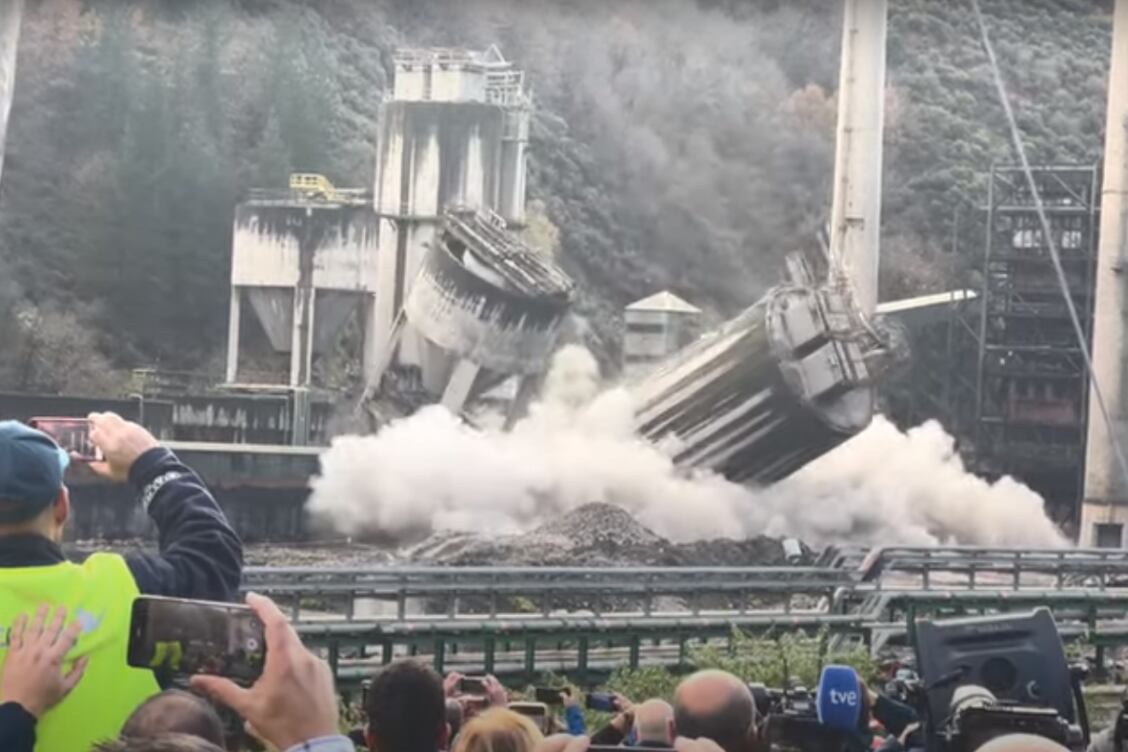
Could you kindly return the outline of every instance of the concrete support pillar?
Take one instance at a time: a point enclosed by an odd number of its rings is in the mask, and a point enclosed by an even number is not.
[[[363,377],[366,385],[375,384],[380,377],[380,367],[383,341],[387,334],[379,333],[379,315],[376,295],[369,294],[365,296],[362,303],[363,339]]]
[[[295,287],[293,302],[293,318],[291,342],[290,386],[307,386],[311,380],[311,372],[314,319],[315,289],[311,287]]]
[[[1084,494],[1079,535],[1082,545],[1096,545],[1098,530],[1102,530],[1102,543],[1124,545],[1124,531],[1128,529],[1128,487],[1113,447],[1113,436],[1117,437],[1122,448],[1128,447],[1128,397],[1124,393],[1128,353],[1125,340],[1128,318],[1128,170],[1128,49],[1128,0],[1115,0],[1112,52],[1109,80],[1100,228],[1093,327],[1093,375],[1106,403],[1112,426],[1107,426],[1092,386],[1090,390]],[[1121,526],[1117,537],[1116,525]]]
[[[452,413],[457,414],[461,411],[469,396],[475,380],[480,370],[480,366],[467,359],[462,359],[455,365],[442,397],[441,404]]]
[[[8,121],[14,92],[17,52],[24,4],[23,0],[0,0],[0,168],[2,168]]]
[[[887,0],[845,0],[838,106],[835,165],[832,203],[830,256],[847,274],[863,312],[872,315],[877,305],[882,178],[882,159],[886,54]]]
[[[242,288],[233,285],[231,289],[227,346],[226,375],[226,383],[236,383],[237,379],[240,341],[240,334],[242,299]]]

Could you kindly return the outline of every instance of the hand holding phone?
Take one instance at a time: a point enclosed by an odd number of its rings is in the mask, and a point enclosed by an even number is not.
[[[131,421],[127,421],[115,413],[91,413],[88,418],[91,427],[90,439],[104,456],[104,462],[92,462],[89,467],[99,475],[118,482],[127,480],[130,469],[138,458],[147,451],[160,445],[155,437],[143,427]]]
[[[138,668],[148,668],[174,676],[205,674],[227,677],[239,683],[250,684],[262,674],[266,656],[264,625],[251,608],[238,605],[155,597],[139,597],[133,605],[128,656],[128,664]]]
[[[278,749],[288,749],[313,739],[338,734],[339,710],[332,672],[327,663],[307,650],[285,616],[269,598],[249,594],[246,601],[264,626],[267,647],[266,663],[261,676],[250,689],[241,688],[227,679],[215,676],[198,675],[191,678],[192,686],[230,707],[250,723],[262,738]]]
[[[586,708],[590,710],[611,713],[619,712],[619,708],[614,694],[593,692],[588,694],[586,700]]]
[[[97,462],[103,459],[102,453],[90,438],[91,426],[90,421],[85,418],[61,417],[36,417],[27,422],[29,426],[50,436],[74,461],[89,462]]]

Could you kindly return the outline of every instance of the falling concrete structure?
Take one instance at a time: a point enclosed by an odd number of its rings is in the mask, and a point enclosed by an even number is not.
[[[636,406],[636,425],[640,436],[672,448],[675,462],[685,467],[711,470],[735,482],[771,483],[785,477],[865,428],[872,418],[874,403],[873,383],[886,369],[892,359],[886,345],[871,332],[847,288],[817,287],[798,281],[771,290],[764,298],[714,332],[696,341],[631,388]]]
[[[495,46],[481,52],[445,49],[400,50],[394,58],[395,77],[392,95],[380,108],[373,205],[380,219],[377,298],[373,319],[374,345],[364,360],[369,389],[379,387],[379,380],[390,375],[410,389],[420,385],[430,391],[447,377],[445,361],[433,362],[422,334],[399,321],[425,258],[444,223],[444,211],[451,207],[498,216],[510,228],[524,225],[526,160],[530,107],[522,72],[506,61]]]
[[[290,353],[289,387],[308,387],[311,382],[313,356],[330,348],[345,321],[360,307],[364,312],[366,344],[375,339],[371,323],[377,289],[377,219],[365,192],[335,190],[326,198],[291,192],[258,192],[236,208],[233,239],[229,325],[226,379],[228,384],[239,382],[240,327],[244,303],[249,304],[275,352]]]
[[[1108,92],[1105,151],[1093,323],[1093,371],[1090,391],[1083,502],[1079,535],[1080,544],[1119,548],[1125,545],[1124,531],[1128,523],[1128,481],[1118,460],[1114,440],[1128,452],[1128,379],[1128,343],[1125,322],[1128,317],[1128,296],[1124,276],[1128,263],[1128,0],[1116,0]],[[1107,423],[1094,390],[1099,387],[1108,410]]]
[[[697,326],[702,313],[700,309],[668,291],[662,291],[630,304],[624,310],[623,360],[622,365],[624,377],[628,379],[636,378],[691,342],[697,333]]]
[[[891,347],[887,331],[879,335],[872,324],[877,309],[886,56],[887,0],[845,0],[829,253],[832,284],[816,287],[801,264],[792,265],[792,283],[775,289],[720,330],[694,343],[633,387],[638,432],[649,440],[673,442],[675,462],[684,466],[712,470],[733,481],[769,483],[787,476],[870,425],[875,403],[874,382],[906,354]]]
[[[460,411],[469,398],[499,384],[506,376],[515,375],[524,381],[518,398],[527,398],[555,348],[558,332],[570,307],[573,283],[551,260],[520,243],[497,216],[462,210],[447,210],[438,233],[426,253],[392,335],[390,352],[403,345],[409,333],[414,333],[423,389],[441,396],[441,402],[454,413]],[[390,355],[381,368],[390,363]]]

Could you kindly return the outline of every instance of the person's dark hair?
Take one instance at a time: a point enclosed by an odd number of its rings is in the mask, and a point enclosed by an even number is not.
[[[95,745],[92,752],[225,752],[224,748],[202,738],[188,734],[173,733],[147,737],[125,737]]]
[[[715,671],[704,671],[692,676],[680,686],[674,701],[674,722],[677,736],[693,739],[707,738],[715,742],[727,752],[746,752],[755,738],[756,708],[751,694],[743,684],[733,676]],[[708,681],[715,701],[707,703],[707,710],[698,703],[687,702],[680,691],[696,681],[697,692],[701,692],[701,680]]]
[[[415,661],[403,660],[391,664],[378,673],[370,687],[365,705],[368,722],[368,730],[377,752],[436,752],[443,739],[446,723],[446,700],[441,677],[431,668]]]
[[[461,729],[464,719],[464,715],[462,705],[457,699],[449,698],[445,704],[445,717],[449,732],[449,736],[452,746],[454,739]]]
[[[193,735],[223,747],[225,743],[223,725],[215,709],[205,700],[188,692],[173,689],[152,696],[136,708],[126,721],[121,730],[121,736],[127,738],[143,738],[173,733]]]

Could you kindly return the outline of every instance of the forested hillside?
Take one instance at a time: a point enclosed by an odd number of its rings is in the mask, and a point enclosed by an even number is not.
[[[251,186],[283,186],[291,169],[324,173],[340,186],[371,183],[378,104],[387,86],[391,54],[398,45],[484,46],[494,41],[527,71],[535,93],[530,189],[542,236],[556,239],[560,260],[583,284],[581,333],[604,354],[615,350],[614,317],[621,304],[668,286],[719,316],[735,311],[777,280],[786,252],[814,248],[829,204],[840,20],[838,0],[28,0],[0,202],[0,388],[71,392],[117,392],[126,369],[144,365],[189,369],[214,368],[224,347],[229,244],[233,206]],[[998,106],[968,10],[960,0],[891,0],[883,278],[885,298],[940,288],[954,275],[967,282],[980,247],[972,222],[964,222],[960,258],[947,258],[955,207],[978,202],[989,163],[1009,158]],[[1033,158],[1048,162],[1095,161],[1101,150],[1109,26],[1108,7],[1092,0],[983,0]]]

